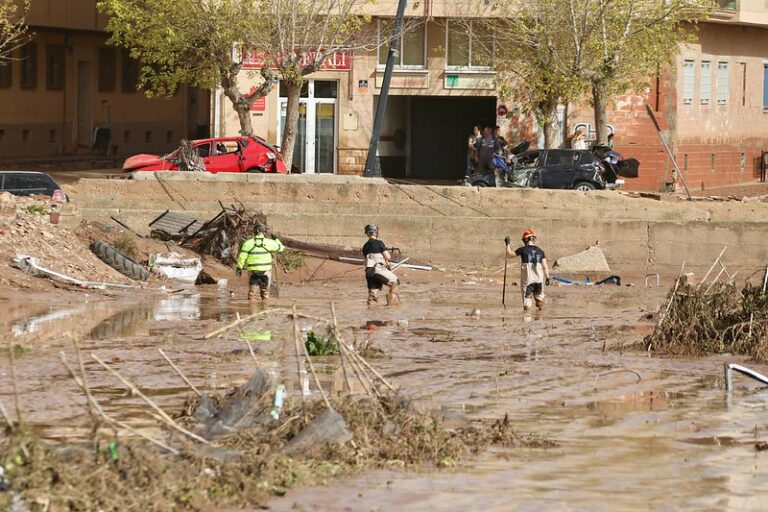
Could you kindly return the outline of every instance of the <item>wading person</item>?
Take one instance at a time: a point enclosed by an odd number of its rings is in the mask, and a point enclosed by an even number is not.
[[[256,301],[259,296],[265,303],[269,297],[269,292],[273,257],[272,254],[281,252],[285,249],[282,243],[273,233],[272,239],[267,239],[265,235],[267,227],[259,222],[254,228],[254,236],[248,239],[242,244],[237,260],[236,274],[239,278],[244,270],[250,272],[248,297],[250,302]]]
[[[378,292],[386,285],[389,289],[386,295],[387,306],[397,305],[400,301],[396,293],[399,280],[395,274],[388,268],[391,260],[391,254],[384,242],[378,239],[380,229],[375,225],[370,224],[365,226],[364,230],[368,238],[362,249],[362,253],[365,259],[365,273],[368,290],[367,304],[372,305],[378,303]]]
[[[523,298],[523,311],[529,311],[532,306],[532,299],[535,300],[536,307],[541,311],[544,306],[544,284],[549,285],[550,281],[549,269],[544,251],[535,245],[537,237],[533,230],[526,230],[522,235],[523,246],[518,248],[513,251],[510,245],[511,241],[509,236],[505,237],[506,253],[507,258],[517,256],[521,257],[521,286]]]

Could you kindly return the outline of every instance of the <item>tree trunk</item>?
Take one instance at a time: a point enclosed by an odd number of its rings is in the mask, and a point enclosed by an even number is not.
[[[284,162],[289,168],[292,166],[298,126],[300,96],[302,83],[294,81],[283,81],[287,91],[287,95],[286,116],[282,139],[281,150]]]
[[[557,114],[558,100],[554,99],[555,100],[550,100],[542,104],[542,108],[541,115],[543,120],[542,122],[542,126],[544,133],[544,144],[546,149],[558,148],[560,144],[558,137],[559,130]]]
[[[269,94],[275,83],[274,75],[268,65],[263,66],[261,73],[263,81],[258,87],[252,87],[250,92],[246,95],[239,90],[238,83],[238,75],[241,69],[241,64],[237,63],[222,72],[221,81],[221,86],[225,95],[231,102],[236,113],[237,113],[240,125],[240,134],[243,136],[249,136],[253,135],[253,131],[250,111],[252,106],[256,99],[263,97]]]
[[[606,91],[607,89],[605,84],[601,82],[595,82],[592,86],[592,93],[594,109],[595,127],[597,141],[597,144],[608,145],[608,127],[606,109],[607,96]]]

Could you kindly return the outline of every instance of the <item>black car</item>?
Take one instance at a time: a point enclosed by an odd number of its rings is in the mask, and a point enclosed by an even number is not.
[[[637,177],[637,167],[639,163],[633,159],[616,163],[601,160],[600,154],[589,150],[551,149],[523,151],[512,157],[503,179],[504,186],[561,189],[591,190],[611,188],[616,185],[617,175],[628,177]],[[491,175],[472,175],[469,184],[476,186],[495,186],[495,176]],[[616,160],[622,156],[615,152]]]
[[[0,192],[8,192],[14,195],[20,196],[39,195],[53,196],[54,192],[61,189],[60,185],[50,176],[46,174],[38,172],[14,171],[0,171]]]

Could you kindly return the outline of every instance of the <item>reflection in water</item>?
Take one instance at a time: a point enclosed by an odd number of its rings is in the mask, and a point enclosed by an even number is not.
[[[12,333],[17,336],[39,332],[50,324],[58,320],[62,320],[87,310],[87,306],[80,307],[60,309],[38,316],[24,318],[14,323],[12,327]]]

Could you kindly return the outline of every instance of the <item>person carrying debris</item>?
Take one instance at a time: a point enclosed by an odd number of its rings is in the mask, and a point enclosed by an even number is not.
[[[545,296],[543,290],[544,284],[549,285],[550,281],[549,269],[544,251],[535,245],[537,237],[533,230],[525,230],[522,235],[523,246],[513,251],[510,245],[511,239],[508,235],[504,240],[506,247],[506,257],[520,256],[521,260],[521,286],[523,298],[523,309],[527,311],[531,310],[531,297],[535,300],[536,308],[543,310]]]
[[[273,234],[271,239],[266,239],[265,234],[267,229],[264,224],[257,223],[254,228],[254,237],[247,239],[242,245],[237,259],[236,274],[239,278],[244,270],[250,271],[248,299],[254,302],[257,298],[257,287],[262,301],[266,302],[269,297],[269,293],[273,258],[271,254],[283,252],[284,246],[277,236]]]
[[[396,293],[397,286],[399,285],[399,280],[395,274],[389,268],[389,263],[391,260],[391,254],[384,242],[378,239],[379,233],[379,229],[376,225],[370,224],[365,226],[364,230],[368,238],[362,249],[362,253],[365,259],[365,273],[368,289],[368,295],[367,304],[372,305],[378,303],[378,293],[384,285],[388,286],[389,290],[386,296],[387,306],[399,304],[399,298]]]

